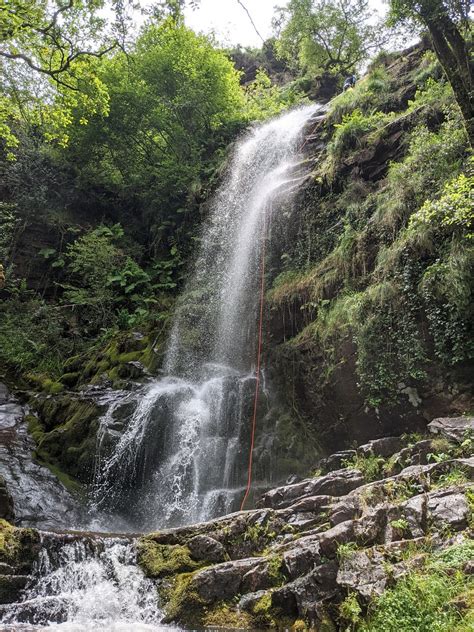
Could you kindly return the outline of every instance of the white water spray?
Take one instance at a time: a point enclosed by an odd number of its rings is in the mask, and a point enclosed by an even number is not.
[[[304,128],[319,106],[312,105],[296,109],[250,131],[237,145],[225,177],[211,205],[201,238],[201,247],[189,280],[178,302],[166,354],[165,377],[117,400],[102,419],[98,448],[104,441],[114,445],[107,456],[98,458],[94,496],[94,510],[102,512],[106,510],[133,517],[133,523],[142,529],[172,526],[210,518],[235,509],[245,483],[245,467],[247,462],[250,407],[255,383],[254,366],[258,271],[263,239],[263,218],[265,213],[276,215],[291,202],[291,196],[308,176],[309,167],[300,157]],[[117,440],[115,429],[119,409],[134,404],[124,431]]]

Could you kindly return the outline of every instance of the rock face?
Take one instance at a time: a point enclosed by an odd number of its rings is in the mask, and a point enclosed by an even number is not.
[[[339,613],[338,604],[349,594],[354,595],[362,608],[406,574],[423,566],[429,551],[441,550],[450,544],[471,537],[474,460],[467,445],[443,444],[443,458],[431,459],[435,446],[428,438],[411,445],[396,436],[371,442],[350,453],[336,454],[323,461],[324,470],[339,466],[357,454],[361,469],[339,467],[327,474],[276,488],[264,494],[255,510],[236,513],[211,522],[151,534],[141,539],[141,563],[147,575],[156,579],[167,621],[194,626],[228,626],[230,616],[233,627],[287,629],[295,620],[302,620],[312,629],[342,630],[347,628]],[[387,459],[385,473],[376,480],[366,480],[364,463],[371,464],[374,457]]]
[[[19,529],[12,526],[4,520],[0,520],[0,604],[17,601],[20,591],[27,585],[34,561],[37,559],[40,549],[40,537],[37,531],[30,529]]]
[[[0,518],[15,522],[18,526],[37,526],[43,528],[69,527],[79,522],[79,504],[51,471],[36,462],[33,456],[35,445],[28,433],[26,417],[27,412],[9,392],[5,385],[0,384],[0,473]]]
[[[460,443],[470,435],[474,434],[474,417],[455,417],[451,418],[435,418],[428,426],[431,433],[440,435],[446,438],[446,439],[456,441]]]

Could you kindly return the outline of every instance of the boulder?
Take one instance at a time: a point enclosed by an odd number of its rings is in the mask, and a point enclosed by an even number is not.
[[[404,518],[407,522],[410,533],[413,538],[422,537],[427,529],[427,499],[425,494],[415,496],[400,504],[400,509]]]
[[[337,576],[337,583],[341,586],[354,591],[364,598],[368,599],[374,596],[381,595],[387,584],[388,579],[384,564],[385,560],[385,556],[379,551],[375,549],[369,551],[355,551],[342,561]]]
[[[318,629],[325,614],[324,602],[336,596],[338,592],[338,587],[336,581],[338,569],[337,561],[333,560],[321,564],[308,574],[295,580],[272,592],[272,605],[286,615],[294,618],[298,616],[307,620]]]
[[[296,541],[290,550],[286,551],[283,555],[283,566],[290,578],[295,579],[306,574],[314,569],[316,565],[320,564],[322,555],[318,536],[304,537]]]
[[[371,510],[361,518],[353,522],[353,528],[354,538],[359,545],[368,546],[385,541],[385,530],[387,525],[390,505],[380,505]]]
[[[333,505],[329,514],[329,518],[331,526],[335,526],[339,523],[358,518],[360,513],[360,499],[354,496],[347,496]]]
[[[264,558],[251,558],[229,562],[221,563],[199,572],[193,577],[192,585],[201,599],[207,603],[212,603],[231,599],[241,592],[242,578],[251,570],[260,564]]]
[[[471,511],[467,499],[463,493],[450,490],[445,490],[428,495],[427,508],[428,520],[439,529],[448,526],[452,529],[457,531],[465,529],[468,525],[471,514]]]
[[[344,466],[344,462],[353,459],[356,455],[356,450],[344,450],[333,454],[322,460],[319,465],[323,472],[328,472],[340,469]]]
[[[215,563],[226,561],[227,555],[225,549],[222,544],[213,538],[205,535],[197,535],[190,539],[187,544],[193,559],[198,560],[203,560]]]
[[[343,469],[331,472],[326,475],[305,480],[294,485],[285,486],[276,488],[266,493],[262,498],[259,504],[265,507],[278,508],[283,508],[293,504],[298,499],[310,496],[321,495],[326,495],[339,497],[345,495],[363,484],[364,480],[362,473],[356,469]]]
[[[354,532],[354,521],[350,520],[341,523],[335,526],[319,535],[320,548],[323,555],[329,558],[335,557],[339,545],[347,543],[353,540],[355,535]]]
[[[470,434],[474,434],[474,417],[468,417],[442,418],[437,418],[427,425],[431,433],[441,435],[447,439],[460,443]]]
[[[372,440],[365,444],[358,447],[357,452],[365,456],[371,455],[386,458],[391,456],[405,447],[405,442],[399,437],[387,437],[383,438]]]

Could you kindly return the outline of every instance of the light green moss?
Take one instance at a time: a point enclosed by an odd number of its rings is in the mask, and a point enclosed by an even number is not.
[[[159,578],[195,570],[201,565],[190,558],[190,550],[187,546],[175,545],[167,545],[159,544],[148,538],[143,538],[139,541],[138,550],[138,560],[140,565],[148,577]]]
[[[193,573],[183,573],[174,577],[169,584],[163,585],[159,588],[160,595],[164,608],[166,620],[170,622],[175,621],[188,625],[198,626],[202,625],[204,616],[204,603],[197,593],[193,585]]]
[[[203,625],[213,627],[230,629],[251,629],[253,626],[253,621],[251,616],[244,612],[235,610],[235,607],[225,603],[220,603],[208,610],[203,618]]]

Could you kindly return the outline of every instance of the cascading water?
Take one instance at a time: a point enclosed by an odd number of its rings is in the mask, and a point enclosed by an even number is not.
[[[96,629],[105,632],[155,632],[163,630],[174,632],[172,627],[160,625],[162,614],[157,606],[156,588],[152,581],[145,577],[136,562],[136,554],[133,540],[122,538],[108,538],[42,533],[41,552],[22,600],[14,604],[0,606],[0,620],[7,630],[56,630],[63,632],[91,632]]]
[[[128,392],[106,391],[97,396],[106,409],[98,431],[95,482],[92,494],[89,528],[110,531],[144,531],[211,518],[236,509],[245,485],[251,408],[256,379],[254,368],[259,276],[263,239],[273,240],[263,229],[271,224],[273,232],[284,231],[282,219],[293,194],[308,175],[309,165],[299,156],[304,130],[319,106],[309,106],[291,111],[251,131],[237,144],[226,176],[211,205],[208,220],[202,234],[200,251],[188,282],[178,302],[168,345],[163,377]],[[40,557],[19,602],[0,607],[1,630],[63,630],[69,632],[172,631],[161,623],[162,616],[157,604],[155,584],[144,576],[137,564],[133,537],[43,533]],[[265,374],[261,376],[262,391],[266,394]],[[29,515],[31,502],[25,505],[25,516]]]
[[[307,175],[308,169],[299,154],[305,127],[319,107],[312,105],[296,109],[250,131],[237,145],[226,176],[211,205],[209,217],[201,237],[201,247],[190,278],[178,302],[166,355],[164,378],[114,400],[102,420],[99,433],[97,468],[93,496],[93,512],[126,516],[131,526],[141,530],[187,523],[213,517],[235,509],[245,482],[250,411],[255,382],[254,370],[256,313],[258,294],[258,272],[264,235],[264,215],[275,218]],[[118,419],[128,416],[123,432],[117,432]]]

